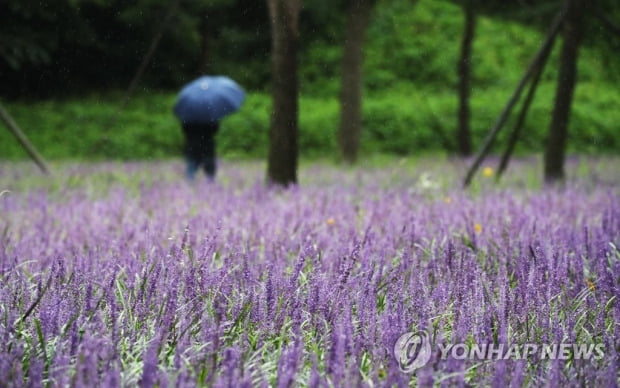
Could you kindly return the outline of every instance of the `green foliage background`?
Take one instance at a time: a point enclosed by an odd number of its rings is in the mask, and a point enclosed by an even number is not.
[[[455,150],[454,133],[456,126],[456,68],[463,18],[460,5],[442,1],[379,0],[369,29],[366,47],[363,154],[381,153],[406,154]],[[141,89],[110,128],[111,120],[120,104],[122,93],[118,91],[126,79],[102,80],[103,85],[83,88],[77,85],[96,75],[99,66],[109,72],[122,71],[130,78],[140,57],[124,63],[125,69],[108,68],[106,63],[95,62],[65,89],[47,90],[54,98],[23,97],[5,102],[6,107],[44,156],[53,159],[101,159],[110,157],[128,159],[172,157],[180,155],[182,139],[179,126],[171,112],[177,90],[193,73],[182,70],[192,62],[175,63],[175,58],[184,58],[199,42],[199,22],[183,13],[179,17],[179,26],[162,41],[161,55],[149,69]],[[241,111],[224,120],[218,139],[218,152],[229,157],[266,157],[270,113],[268,39],[268,27],[264,7],[255,2],[248,9],[265,19],[244,28],[239,27],[244,16],[231,16],[229,7],[236,2],[222,0],[204,9],[197,6],[196,12],[210,12],[211,17],[225,18],[226,24],[213,33],[212,73],[226,73],[239,80],[248,90],[249,96]],[[302,16],[302,50],[300,56],[300,146],[302,157],[337,156],[335,135],[339,117],[338,101],[341,47],[342,17],[328,1],[309,2]],[[544,17],[533,23],[485,12],[479,17],[473,57],[472,124],[475,145],[479,144],[503,107],[544,35]],[[601,30],[594,30],[602,39],[590,34],[581,52],[579,79],[570,126],[569,151],[585,153],[618,153],[620,127],[619,56],[610,51],[619,46]],[[541,151],[547,131],[555,89],[559,45],[557,45],[544,75],[518,147],[518,152]],[[120,19],[142,34],[142,41],[119,48],[118,61],[148,40],[148,18],[140,17],[139,8],[155,7],[160,15],[164,7],[161,1],[143,0],[121,14]],[[6,130],[0,132],[0,159],[20,159],[26,156]],[[170,48],[185,32],[188,37],[187,47]],[[81,1],[95,8],[105,3],[94,1]],[[25,64],[18,74],[29,74],[30,65]],[[101,42],[89,51],[111,43]],[[46,60],[34,53],[37,63]],[[497,142],[500,146],[509,126]]]

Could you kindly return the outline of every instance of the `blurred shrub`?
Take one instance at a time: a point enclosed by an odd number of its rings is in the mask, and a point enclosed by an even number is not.
[[[118,100],[116,95],[98,96],[77,100],[35,103],[9,103],[7,108],[24,131],[45,157],[52,159],[101,159],[105,158],[134,159],[177,157],[182,153],[182,137],[179,125],[171,111],[175,96],[171,94],[156,93],[137,96],[115,122],[111,119],[116,112]],[[406,155],[455,149],[454,135],[457,104],[456,96],[452,93],[410,88],[407,92],[398,89],[393,93],[367,93],[364,105],[364,129],[362,137],[362,155],[381,153]],[[619,152],[618,125],[620,121],[620,96],[612,89],[601,89],[595,84],[581,83],[576,91],[574,109],[571,119],[568,145],[571,152]],[[271,100],[268,94],[250,94],[241,111],[223,120],[217,143],[220,156],[262,158],[267,156]],[[337,153],[336,132],[339,120],[339,106],[336,98],[302,97],[300,103],[300,154],[305,157],[335,157]],[[525,125],[517,150],[522,153],[542,150],[548,128],[555,88],[552,83],[543,83],[538,92]],[[495,88],[474,90],[472,97],[472,128],[475,145],[480,145],[513,90]],[[27,156],[7,131],[1,130],[0,135],[0,159],[19,159]],[[514,122],[509,121],[497,141],[495,152],[501,151]]]

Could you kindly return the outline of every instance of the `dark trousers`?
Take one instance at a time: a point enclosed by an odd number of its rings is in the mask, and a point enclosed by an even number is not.
[[[185,154],[187,165],[187,178],[193,179],[197,170],[202,167],[208,178],[215,178],[216,171],[215,135],[219,128],[219,123],[211,123],[207,124],[183,124],[182,128],[185,136]]]

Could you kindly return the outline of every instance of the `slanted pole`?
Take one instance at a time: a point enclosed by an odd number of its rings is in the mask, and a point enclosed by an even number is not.
[[[499,165],[496,177],[496,181],[499,182],[508,165],[513,152],[520,135],[528,112],[536,92],[541,76],[548,61],[551,50],[549,50],[537,69],[529,88],[528,92],[520,112],[516,123],[511,134],[505,151]]]
[[[48,175],[51,175],[51,171],[42,157],[38,152],[19,127],[2,105],[0,103],[0,118],[5,124],[8,129],[16,138],[21,145],[26,151],[34,162],[38,165],[42,172]]]
[[[519,100],[521,93],[534,73],[544,61],[548,55],[559,32],[566,14],[566,7],[563,7],[554,20],[545,40],[537,53],[530,63],[524,75],[517,86],[513,94],[498,118],[494,126],[489,132],[479,153],[467,173],[463,183],[463,187],[469,186],[476,172],[488,154],[499,132],[507,120],[513,108]]]
[[[171,0],[171,1],[164,17],[150,44],[148,49],[141,62],[124,95],[118,108],[105,127],[104,132],[108,131],[115,125],[118,118],[124,110],[131,98],[148,65],[155,54],[161,40],[166,29],[172,20],[177,11],[180,1],[181,0]]]
[[[595,15],[603,24],[608,30],[610,32],[616,36],[616,37],[620,37],[620,26],[617,25],[612,22],[606,15],[603,10],[598,9]]]

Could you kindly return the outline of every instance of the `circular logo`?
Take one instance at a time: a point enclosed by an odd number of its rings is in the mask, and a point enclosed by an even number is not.
[[[431,347],[428,333],[425,331],[419,331],[415,333],[411,332],[406,333],[399,337],[394,346],[394,355],[398,363],[400,370],[405,373],[410,373],[425,365],[430,360],[431,352]]]

